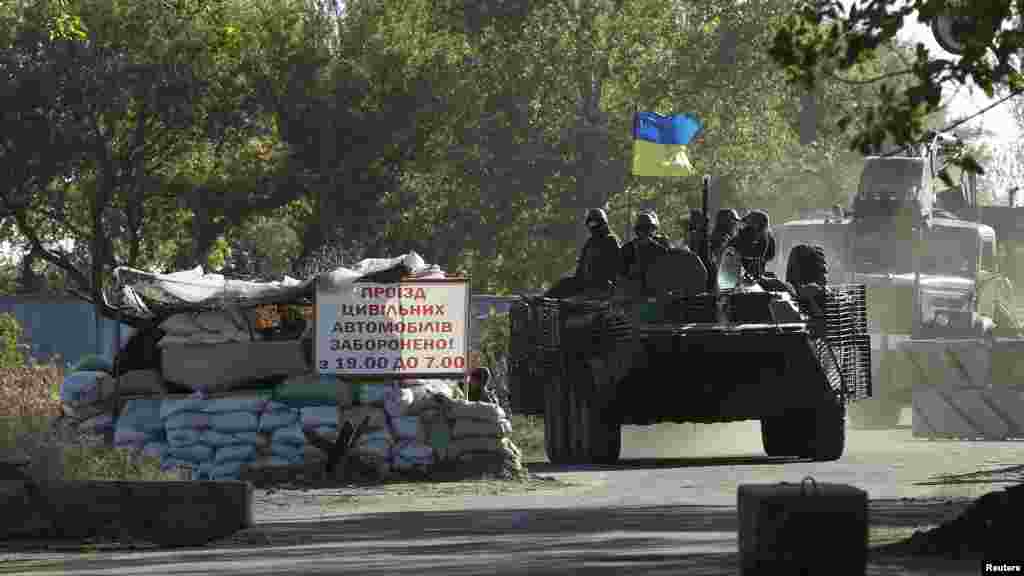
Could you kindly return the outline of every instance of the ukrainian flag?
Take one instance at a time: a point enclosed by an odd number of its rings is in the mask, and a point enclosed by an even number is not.
[[[637,112],[634,121],[634,140],[632,174],[639,176],[655,176],[662,177],[691,175],[693,169],[687,154],[686,146],[702,128],[700,121],[688,114],[665,116],[651,112]]]

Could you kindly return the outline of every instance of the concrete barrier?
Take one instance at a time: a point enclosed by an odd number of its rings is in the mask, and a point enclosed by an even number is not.
[[[5,521],[0,522],[0,536],[47,536],[66,539],[107,538],[138,540],[166,546],[189,546],[202,545],[228,536],[252,525],[252,486],[246,482],[226,481],[195,482],[135,481],[95,482],[73,482],[40,490],[35,498],[18,498],[19,506],[5,508]],[[28,518],[33,518],[37,527],[36,534],[26,534],[22,527]]]

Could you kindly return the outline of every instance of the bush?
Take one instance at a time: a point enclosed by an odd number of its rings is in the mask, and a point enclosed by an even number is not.
[[[0,316],[0,369],[17,367],[25,365],[25,357],[18,347],[23,333],[22,327],[14,316],[8,313],[2,313]]]
[[[30,459],[28,472],[34,481],[42,485],[63,481],[86,480],[141,480],[172,479],[171,475],[160,471],[160,463],[157,459],[106,446],[102,438],[80,432],[72,425],[62,424],[59,389],[64,373],[60,365],[50,365],[0,369],[0,458]]]
[[[507,414],[511,414],[510,397],[510,391],[508,387],[508,365],[510,329],[510,320],[508,314],[498,314],[492,313],[481,321],[480,330],[481,338],[476,360],[478,366],[488,367],[491,372],[491,380],[490,385],[496,394],[500,404]]]

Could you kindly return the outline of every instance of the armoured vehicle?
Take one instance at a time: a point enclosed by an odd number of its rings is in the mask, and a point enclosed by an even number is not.
[[[852,194],[849,207],[832,216],[787,222],[775,228],[779,251],[796,244],[813,243],[824,247],[833,265],[829,281],[865,284],[872,307],[869,317],[876,387],[874,397],[851,410],[851,424],[861,427],[891,427],[897,424],[903,407],[912,403],[914,382],[950,378],[922,372],[927,370],[916,351],[950,342],[944,351],[954,372],[961,363],[993,364],[996,372],[1007,372],[997,367],[1013,360],[1019,346],[1012,338],[991,342],[993,336],[1013,336],[1018,328],[1012,282],[1000,268],[1015,260],[1013,256],[1000,262],[996,229],[1005,240],[1010,240],[1009,254],[1014,254],[1013,242],[1024,229],[1021,209],[978,206],[976,179],[964,174],[957,186],[946,188],[936,175],[964,145],[953,137],[936,134],[920,148],[903,150],[898,155],[866,157],[858,189]],[[969,378],[975,385],[992,383],[990,374],[977,374]]]
[[[824,252],[811,246],[797,246],[789,253],[786,283],[772,276],[755,277],[746,272],[735,252],[727,252],[712,283],[701,260],[692,251],[675,251],[656,261],[648,273],[645,293],[624,286],[608,301],[523,297],[510,311],[511,332],[509,377],[514,412],[544,415],[547,455],[553,463],[612,463],[620,457],[622,425],[646,425],[664,422],[706,423],[760,420],[764,449],[768,455],[833,460],[842,456],[845,442],[845,414],[848,403],[869,397],[872,391],[865,286],[827,284]]]

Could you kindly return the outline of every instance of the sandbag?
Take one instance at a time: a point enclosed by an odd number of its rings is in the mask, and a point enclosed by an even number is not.
[[[92,371],[98,372],[113,373],[113,365],[109,359],[94,354],[83,357],[71,370],[71,372]]]
[[[457,420],[466,419],[471,419],[487,421],[496,423],[501,420],[506,418],[504,411],[499,405],[482,402],[475,402],[459,401],[451,403],[448,407],[449,413],[451,417]]]
[[[245,442],[241,441],[232,433],[225,433],[212,428],[201,431],[201,442],[210,446],[217,448],[239,444],[252,444],[252,442]]]
[[[137,447],[141,449],[148,439],[148,435],[144,432],[129,428],[124,428],[119,425],[115,430],[114,439],[114,443],[115,447]]]
[[[269,394],[265,395],[241,395],[228,397],[208,399],[202,406],[202,411],[206,413],[213,414],[239,412],[250,412],[256,414],[263,412],[269,403]]]
[[[262,434],[256,431],[245,431],[241,432],[237,432],[231,435],[236,441],[236,443],[258,446],[265,444],[269,444],[269,441],[264,434]]]
[[[492,453],[496,454],[511,453],[517,453],[508,445],[512,445],[508,438],[484,437],[464,437],[466,438],[453,439],[449,445],[445,453],[447,460],[456,460],[465,454],[474,453]]]
[[[319,437],[331,442],[333,442],[337,439],[338,435],[338,429],[333,426],[319,426],[321,427],[311,428],[312,432],[318,435]]]
[[[210,460],[213,456],[214,452],[212,447],[202,444],[194,444],[187,446],[170,446],[169,453],[172,458],[193,462],[205,462]]]
[[[161,395],[167,392],[163,379],[159,372],[155,370],[133,370],[121,374],[119,384],[121,393],[128,395]],[[117,380],[112,377],[111,384],[117,384]],[[111,386],[111,393],[114,387]]]
[[[396,458],[401,458],[409,462],[424,464],[429,464],[433,463],[434,451],[431,446],[413,441],[401,442],[395,446],[393,452]]]
[[[263,412],[260,416],[258,426],[259,431],[273,432],[278,429],[294,425],[299,421],[300,414],[298,409],[285,407]]]
[[[436,397],[438,395],[445,398],[454,399],[453,386],[446,381],[436,380],[423,380],[419,385],[407,388],[411,392],[413,397],[410,405],[404,409],[404,415],[417,415],[425,410],[436,409],[440,405]]]
[[[393,444],[393,440],[389,432],[385,430],[382,430],[362,436],[351,450],[362,459],[374,462],[379,462],[383,461],[390,462]]]
[[[198,395],[194,395],[187,398],[168,399],[164,399],[161,405],[161,412],[160,410],[161,419],[166,419],[171,416],[180,412],[188,411],[195,412],[202,412],[205,405],[209,400]]]
[[[63,379],[60,389],[60,397],[62,402],[73,406],[78,405],[95,403],[101,399],[100,391],[103,386],[103,381],[109,379],[111,375],[101,371],[78,371],[70,374]]]
[[[359,404],[371,406],[384,407],[385,403],[389,396],[393,396],[398,387],[394,382],[387,383],[364,383],[356,384],[356,399]]]
[[[188,313],[179,313],[169,317],[158,326],[165,334],[177,336],[189,336],[202,330],[196,322],[192,314]]]
[[[171,429],[167,431],[167,440],[169,445],[173,447],[184,447],[193,445],[203,443],[203,431],[189,428],[178,428],[176,429]]]
[[[283,467],[291,465],[295,463],[294,460],[277,456],[264,456],[257,459],[244,465],[251,469],[259,469],[273,467]]]
[[[257,413],[251,412],[231,412],[227,413],[219,413],[210,415],[210,427],[219,432],[231,434],[231,433],[251,431],[257,431],[259,422]]]
[[[482,437],[496,437],[507,436],[511,434],[512,430],[511,422],[506,419],[502,419],[495,422],[491,421],[468,419],[460,419],[455,422],[452,431],[452,438],[457,438],[481,436]]]
[[[314,428],[322,426],[337,426],[338,422],[338,408],[332,405],[330,406],[311,406],[305,407],[300,409],[301,419],[301,426],[304,428]]]
[[[227,461],[225,462],[217,463],[210,471],[209,475],[211,480],[236,480],[240,478],[241,472],[241,468],[247,463],[243,461]]]
[[[143,454],[163,461],[169,450],[169,445],[165,442],[151,442],[153,441],[145,443],[142,449]]]
[[[131,429],[147,434],[163,432],[164,424],[160,416],[160,411],[162,400],[158,398],[146,398],[144,399],[134,399],[126,402],[117,423],[118,428]]]
[[[416,416],[403,416],[405,417],[393,418],[390,420],[391,426],[395,437],[404,440],[414,440],[420,438],[420,417]]]
[[[388,421],[386,412],[380,408],[372,406],[354,406],[350,408],[342,410],[338,420],[338,429],[344,427],[345,423],[350,423],[353,428],[357,428],[367,416],[370,418],[366,430],[371,431],[386,429],[388,425]]]
[[[199,412],[192,412],[179,412],[169,417],[164,421],[165,427],[168,431],[180,428],[186,428],[196,430],[202,430],[210,428],[211,420],[211,415]]]
[[[304,455],[305,445],[295,444],[271,444],[270,451],[271,456],[283,459],[293,464],[304,462]]]
[[[274,400],[287,403],[294,406],[317,405],[325,405],[348,406],[353,404],[353,398],[351,386],[341,382],[334,375],[312,373],[307,373],[287,378],[274,388]]]
[[[215,452],[214,459],[215,463],[220,464],[232,461],[250,461],[256,458],[256,448],[252,445],[235,445],[218,448]]]
[[[306,439],[300,427],[293,425],[275,430],[271,440],[272,445],[283,444],[287,444],[300,446],[306,443]]]
[[[207,332],[220,333],[234,333],[248,328],[244,326],[228,312],[224,311],[204,311],[195,316],[193,322],[199,329]]]

